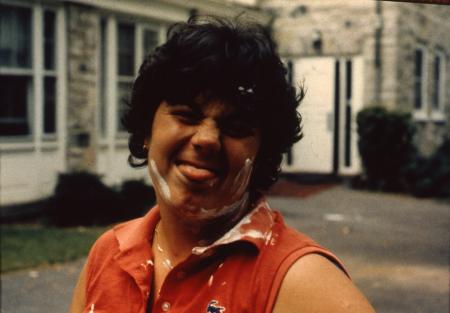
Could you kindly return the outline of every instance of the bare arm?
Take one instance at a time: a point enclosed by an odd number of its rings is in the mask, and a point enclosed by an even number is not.
[[[340,270],[326,258],[317,254],[311,254],[299,259],[288,271],[282,283],[274,308],[273,313],[315,312],[320,313],[376,313],[363,295],[341,270]]]
[[[82,313],[84,309],[86,300],[85,298],[86,284],[86,264],[85,264],[81,272],[76,286],[73,293],[72,302],[70,308],[70,313]]]

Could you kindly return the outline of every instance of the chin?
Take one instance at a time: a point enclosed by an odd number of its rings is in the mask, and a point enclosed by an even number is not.
[[[226,219],[232,219],[240,214],[246,208],[248,197],[248,193],[245,193],[241,199],[232,203],[227,203],[218,201],[214,202],[207,201],[203,198],[190,197],[179,203],[175,205],[178,215],[182,215],[183,218],[192,222],[204,222]]]

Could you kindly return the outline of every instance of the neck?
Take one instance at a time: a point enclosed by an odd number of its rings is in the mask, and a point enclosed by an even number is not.
[[[186,259],[192,252],[193,247],[209,245],[219,238],[230,229],[251,209],[250,205],[246,204],[245,209],[235,211],[216,219],[212,219],[207,221],[195,222],[188,221],[181,218],[176,214],[174,209],[164,204],[159,204],[161,217],[161,220],[158,226],[156,237],[157,242],[164,251],[165,257],[168,258],[173,266]]]
[[[164,250],[163,253],[171,262],[173,266],[185,259],[191,254],[192,248],[199,245],[200,238],[197,230],[193,227],[188,227],[179,221],[178,217],[171,214],[171,212],[160,205],[161,219],[157,227],[155,235],[156,244],[160,246]]]

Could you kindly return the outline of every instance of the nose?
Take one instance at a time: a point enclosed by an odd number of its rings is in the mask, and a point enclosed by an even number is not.
[[[196,151],[203,154],[207,155],[217,153],[221,148],[221,135],[220,130],[217,125],[214,121],[203,121],[196,129],[195,134],[192,136],[191,141]]]

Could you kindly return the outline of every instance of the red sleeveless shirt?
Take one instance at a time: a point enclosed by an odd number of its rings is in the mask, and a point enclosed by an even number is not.
[[[280,214],[271,210],[266,201],[261,201],[258,206],[254,209],[227,233],[210,246],[193,248],[191,256],[173,268],[167,276],[161,288],[159,296],[156,296],[152,310],[147,309],[148,298],[152,291],[153,259],[151,244],[155,228],[160,218],[158,207],[152,208],[146,216],[119,225],[102,235],[93,246],[89,255],[87,265],[86,304],[85,313],[143,313],[147,312],[200,313],[246,313],[272,312],[281,283],[290,266],[303,256],[312,253],[317,253],[325,256],[343,269],[342,263],[331,253],[318,245],[310,238],[286,226]]]

